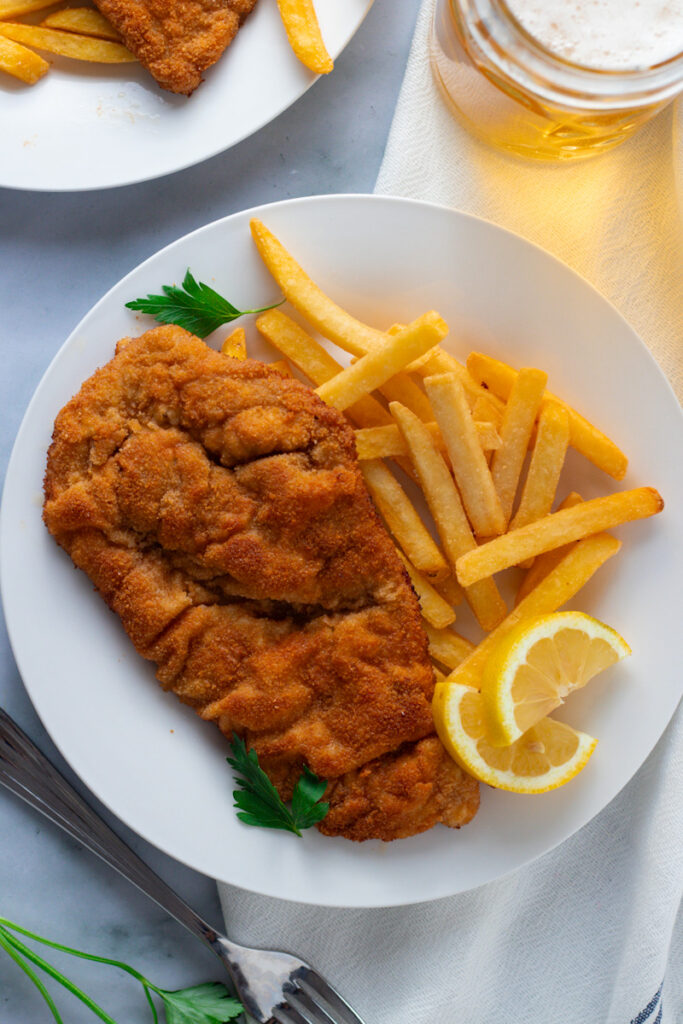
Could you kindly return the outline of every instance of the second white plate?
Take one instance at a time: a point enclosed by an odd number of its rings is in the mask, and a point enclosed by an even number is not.
[[[188,98],[163,91],[142,67],[132,64],[118,66],[88,63],[50,56],[53,67],[35,86],[28,87],[3,74],[0,80],[2,131],[0,138],[0,186],[31,190],[60,191],[99,189],[152,179],[197,163],[227,149],[264,126],[298,99],[317,78],[296,59],[288,44],[275,0],[260,0],[236,38],[193,95]],[[317,0],[316,6],[323,35],[330,54],[336,58],[362,22],[373,0]]]

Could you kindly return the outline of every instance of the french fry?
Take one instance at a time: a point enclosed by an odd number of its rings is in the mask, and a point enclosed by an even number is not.
[[[394,426],[389,413],[372,395],[365,395],[346,410],[346,416],[355,424],[362,429],[381,429],[385,426]],[[396,455],[391,457],[408,477],[417,482],[416,474],[411,462],[407,456]]]
[[[316,341],[298,324],[279,309],[270,309],[256,318],[256,327],[260,334],[282,353],[315,384],[319,385],[337,375],[343,367]]]
[[[84,61],[117,64],[121,63],[136,62],[137,58],[120,43],[32,25],[0,21],[0,35],[20,43],[63,56]]]
[[[346,411],[347,416],[358,426],[365,429],[380,428],[378,427],[392,425],[386,421],[390,419],[390,415],[384,407],[371,395],[366,395],[351,406]]]
[[[409,409],[425,422],[431,422],[434,418],[430,403],[426,395],[408,374],[401,371],[385,383],[379,390],[388,402],[397,401]],[[398,334],[403,332],[393,332]]]
[[[446,627],[455,621],[456,615],[454,610],[441,596],[432,585],[410,562],[398,548],[397,553],[405,567],[419,601],[422,617],[431,625],[439,629]]]
[[[489,421],[480,421],[475,418],[475,425],[482,450],[486,453],[491,453],[496,451],[502,445],[502,440],[498,431],[493,423]]]
[[[437,450],[427,426],[413,413],[395,401],[390,406],[390,410],[397,422],[406,442],[424,494],[436,526],[447,560],[453,569],[460,555],[476,546],[457,488],[443,458]],[[466,598],[483,629],[491,630],[504,618],[507,610],[493,580],[488,579],[465,591]]]
[[[562,559],[565,554],[578,542],[570,542],[536,557],[522,579],[515,598],[515,606],[537,586]],[[573,507],[584,500],[577,492],[571,492],[560,504],[558,510]]]
[[[0,0],[0,20],[9,19],[26,15],[54,5],[57,0]]]
[[[290,45],[297,58],[308,68],[316,74],[326,74],[333,70],[333,62],[324,44],[312,0],[278,0],[278,5]]]
[[[250,223],[253,240],[263,261],[288,301],[326,338],[353,355],[360,356],[385,344],[388,336],[384,333],[360,322],[336,304],[315,284],[268,228],[256,218]]]
[[[103,15],[91,8],[81,7],[83,8],[64,8],[52,13],[41,22],[41,26],[73,32],[88,36],[93,36],[120,42],[120,35]]]
[[[546,392],[544,402],[554,401],[566,407],[569,418],[570,430],[570,444],[593,463],[615,479],[623,479],[627,469],[628,461],[625,455],[614,442],[579,413],[550,392]],[[476,382],[484,382],[495,395],[506,401],[518,372],[503,362],[473,351],[468,358],[467,365]]]
[[[322,400],[342,411],[350,406],[364,395],[379,387],[401,370],[410,360],[432,347],[446,335],[448,329],[446,324],[436,312],[430,311],[420,317],[399,334],[387,337],[385,344],[362,357],[355,363],[344,370],[334,378],[317,388],[317,393]]]
[[[553,402],[544,405],[539,418],[536,442],[534,446],[526,479],[522,491],[519,506],[510,524],[512,530],[541,518],[551,512],[569,441],[569,424],[566,409]]]
[[[387,401],[399,401],[418,415],[426,422],[433,420],[433,414],[429,405],[425,406],[418,399],[417,403],[413,404],[408,393],[401,395],[398,391],[394,394],[386,394]],[[406,368],[405,375],[412,380],[411,374],[415,373],[419,366],[419,375],[423,377],[428,375],[425,369],[426,362],[434,355],[442,351],[438,345],[420,357]],[[387,330],[388,335],[397,335],[406,329],[407,324],[400,322],[394,322]],[[422,404],[422,410],[418,407]]]
[[[475,421],[482,422],[489,422],[498,432],[502,421],[502,417],[504,410],[504,406],[501,408],[495,405],[492,400],[495,396],[480,395],[473,401],[472,408],[472,414]]]
[[[436,348],[413,361],[407,368],[407,372],[417,374],[423,377],[454,371],[457,375],[461,372],[467,373],[466,368],[440,346]],[[468,374],[469,381],[473,389],[480,391],[470,375]],[[392,325],[392,333],[395,333],[397,325]]]
[[[462,586],[468,586],[501,570],[564,544],[570,543],[630,521],[650,517],[663,509],[663,500],[655,488],[643,487],[598,498],[550,514],[542,519],[498,537],[461,556],[456,565],[458,579]]]
[[[435,588],[448,603],[454,607],[460,604],[464,597],[464,592],[453,575],[448,576],[434,581]]]
[[[437,661],[452,671],[460,665],[475,649],[475,645],[451,629],[438,629],[427,623],[425,629],[428,640],[430,656]]]
[[[416,372],[420,377],[434,376],[446,373],[453,373],[457,376],[465,391],[469,404],[472,410],[477,402],[483,402],[491,415],[497,417],[491,421],[499,427],[502,419],[505,403],[488,390],[475,381],[467,368],[446,351],[439,346],[418,359],[407,367],[407,372]]]
[[[361,460],[384,458],[392,458],[409,455],[408,447],[399,430],[398,425],[392,422],[388,425],[365,429],[360,429],[355,431],[357,457]],[[440,434],[437,424],[433,423],[427,425],[437,445],[439,445]]]
[[[446,680],[446,675],[436,664],[432,659],[432,667],[434,675],[436,682],[440,682]]]
[[[386,466],[380,461],[371,460],[361,464],[361,469],[367,486],[376,504],[390,531],[414,567],[427,576],[436,578],[448,575],[448,565],[412,504],[398,482]]]
[[[490,633],[448,678],[445,685],[452,681],[480,689],[482,669],[491,652],[500,640],[520,621],[554,612],[572,598],[588,581],[602,564],[615,554],[621,547],[620,541],[607,534],[598,534],[580,541],[569,550],[555,567],[508,615],[498,627]]]
[[[0,37],[0,70],[4,71],[27,84],[33,85],[49,70],[49,63],[33,51],[10,39]]]
[[[428,427],[413,413],[397,402],[392,402],[389,410],[396,421],[418,475],[419,481],[439,534],[445,555],[453,569],[460,554],[476,546],[456,487],[444,460],[438,451]]]
[[[471,405],[472,413],[473,417],[477,423],[488,423],[492,429],[496,431],[497,444],[488,447],[483,445],[489,467],[490,467],[493,453],[494,450],[500,447],[501,442],[499,433],[504,409],[504,405],[502,410],[496,407],[488,397],[480,396],[473,401]]]
[[[425,387],[444,439],[464,506],[475,535],[485,537],[501,533],[504,528],[503,513],[486,460],[482,451],[461,380],[453,372],[425,378]]]
[[[391,458],[408,455],[408,448],[396,424],[357,430],[355,435],[358,459]],[[491,423],[475,422],[475,427],[483,451],[495,450],[500,444],[500,437]],[[447,454],[445,444],[437,423],[430,422],[425,424],[430,432],[438,450],[443,454]]]
[[[269,365],[284,376],[289,378],[293,378],[293,373],[287,360],[283,358],[283,359],[274,361]]]
[[[521,472],[536,418],[547,382],[547,373],[531,368],[523,368],[519,373],[511,390],[500,429],[501,445],[494,453],[491,465],[491,475],[502,507],[506,528],[510,518]]]
[[[317,386],[322,384],[339,374],[343,368],[328,352],[291,318],[276,308],[259,316],[256,321],[256,326],[262,336],[281,352],[306,376]],[[390,414],[374,397],[369,395],[364,397],[347,410],[347,415],[362,428],[369,429],[393,424]]]
[[[246,360],[247,356],[246,341],[246,334],[243,327],[237,327],[231,334],[226,337],[221,346],[221,353],[232,358],[240,360]]]

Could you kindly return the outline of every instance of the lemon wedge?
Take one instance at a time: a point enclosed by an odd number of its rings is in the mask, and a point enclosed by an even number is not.
[[[493,745],[502,747],[512,744],[555,709],[562,704],[569,693],[584,686],[594,676],[631,653],[628,645],[618,633],[589,615],[574,610],[552,614],[521,622],[505,636],[491,653],[483,669],[481,689],[488,736]]]
[[[563,785],[576,776],[587,763],[597,744],[597,740],[562,723],[546,717],[511,745],[504,748],[493,746],[488,738],[483,698],[479,691],[461,684],[446,681],[436,685],[433,704],[434,718],[437,732],[448,752],[467,772],[483,782],[497,788],[525,794],[543,793]]]

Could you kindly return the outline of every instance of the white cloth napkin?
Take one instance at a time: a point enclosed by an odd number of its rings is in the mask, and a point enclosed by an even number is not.
[[[264,898],[221,884],[219,888],[228,934],[238,941],[257,946],[291,949],[326,974],[369,1024],[641,1024],[679,1024],[683,1019],[683,921],[677,914],[683,868],[681,780],[683,776],[683,716],[679,713],[637,776],[601,814],[556,850],[508,877],[459,896],[415,906],[374,910],[328,910]]]
[[[229,935],[248,944],[292,949],[324,972],[370,1024],[681,1024],[683,1020],[683,915],[679,912],[683,875],[683,715],[680,711],[637,776],[598,817],[555,851],[506,878],[460,896],[415,906],[378,910],[332,910],[290,904],[249,894],[225,885],[219,886]],[[585,164],[554,166],[529,164],[500,155],[471,138],[453,119],[433,82],[427,57],[427,43],[433,0],[426,0],[421,10],[409,61],[376,191],[437,201],[490,219],[537,242],[579,271],[616,305],[648,343],[679,394],[683,396],[683,283],[681,221],[675,197],[671,109],[620,148]]]

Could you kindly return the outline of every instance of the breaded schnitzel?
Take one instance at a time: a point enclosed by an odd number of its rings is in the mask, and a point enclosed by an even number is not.
[[[256,0],[176,0],[170,3],[166,0],[95,0],[95,4],[120,34],[126,46],[150,72],[163,88],[175,93],[190,95],[202,81],[202,72],[215,63],[235,37],[243,20],[255,6]]]
[[[329,800],[330,811],[317,827],[326,835],[339,835],[358,841],[373,838],[388,840],[407,837],[426,830],[439,823],[455,828],[468,823],[476,814],[479,804],[479,789],[477,781],[467,774],[451,759],[435,734],[413,743],[409,743],[333,781],[328,788],[325,799]]]
[[[120,343],[115,358],[91,377],[57,417],[46,473],[44,518],[48,528],[120,617],[139,654],[156,662],[159,681],[230,736],[233,730],[244,736],[285,797],[304,764],[329,781],[332,807],[324,831],[356,838],[391,838],[423,830],[439,820],[470,818],[476,810],[477,786],[444,755],[438,740],[403,748],[433,733],[430,700],[434,682],[417,600],[368,496],[356,461],[354,435],[344,417],[302,384],[259,362],[228,359],[178,327],[161,327]],[[379,771],[362,767],[379,758]],[[466,809],[451,808],[449,794]]]

